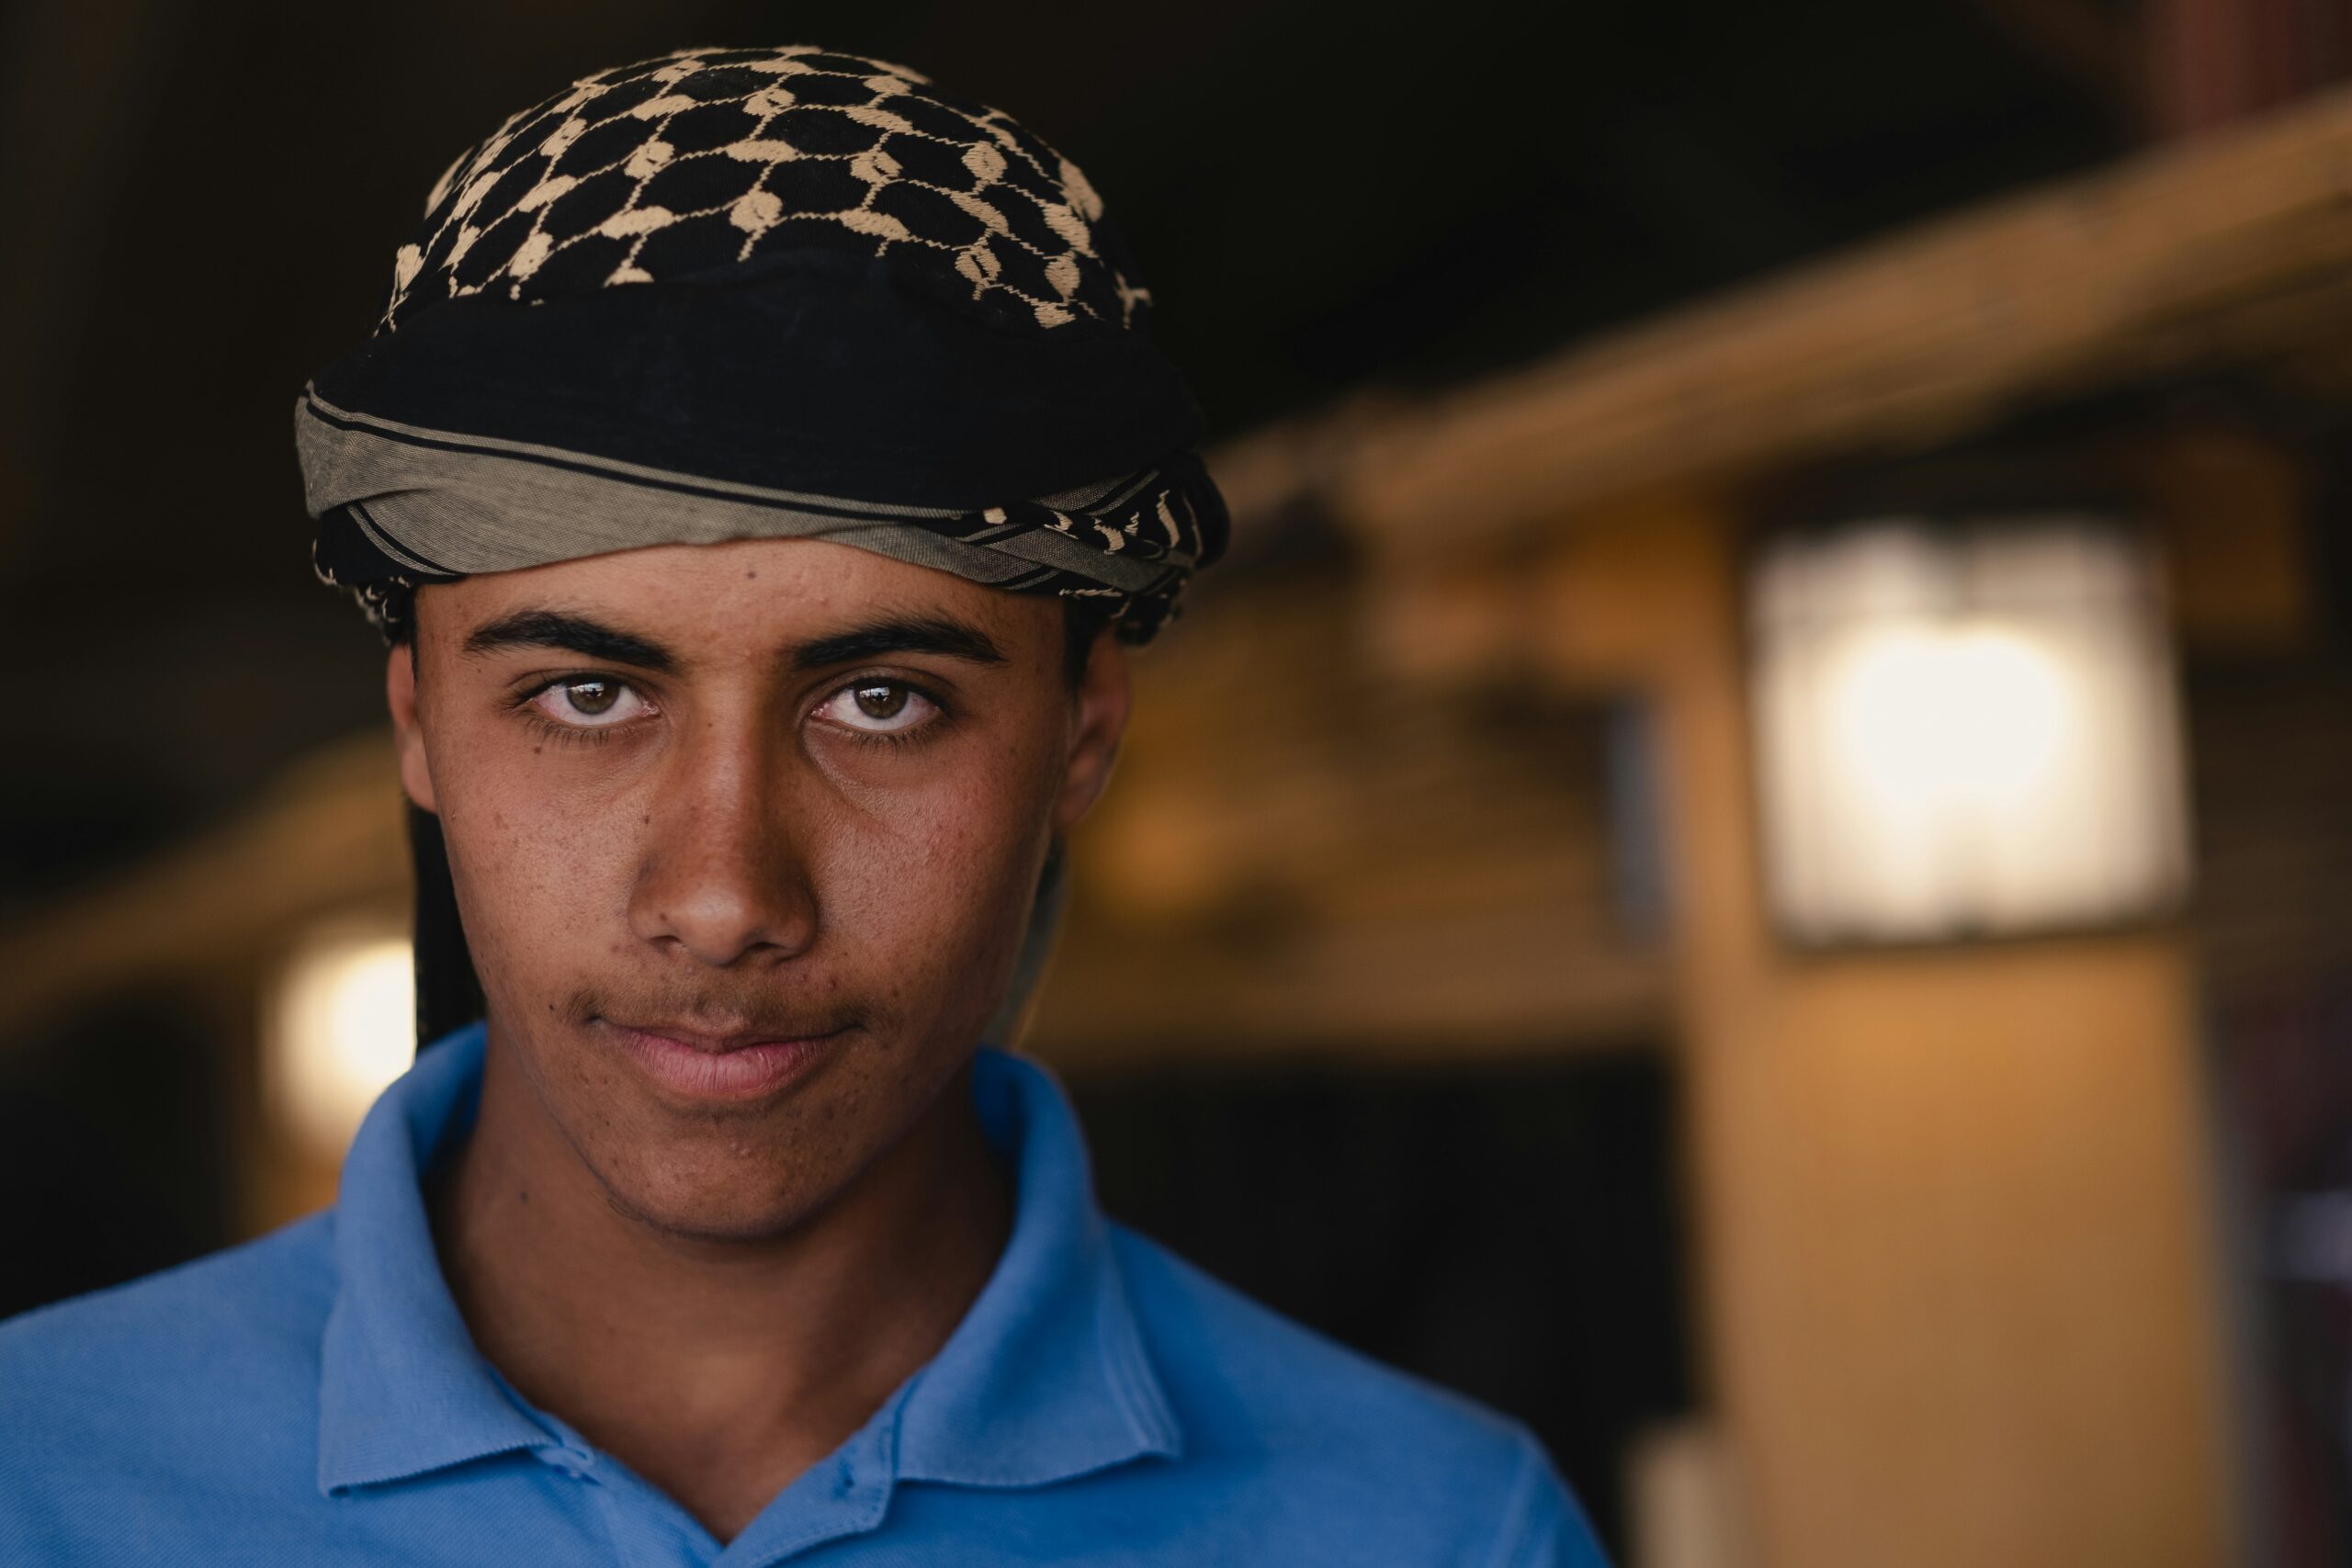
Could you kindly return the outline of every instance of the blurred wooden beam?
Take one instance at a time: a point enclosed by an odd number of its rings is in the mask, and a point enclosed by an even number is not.
[[[398,903],[406,899],[409,875],[404,816],[389,736],[369,735],[325,750],[290,770],[250,812],[96,888],[45,908],[39,917],[0,933],[0,1043],[22,1038],[47,1014],[89,997],[157,976],[245,970],[317,915],[371,902]]]
[[[2301,352],[2312,340],[2352,333],[2352,92],[2337,92],[2192,146],[2151,154],[2106,174],[1947,220],[1425,402],[1358,422],[1338,450],[1316,447],[1316,470],[1298,476],[1386,555],[1409,561],[1540,534],[1589,505],[1655,489],[1728,479],[1825,455],[1945,440],[2028,406],[2179,369]],[[1258,475],[1256,491],[1282,492]]]

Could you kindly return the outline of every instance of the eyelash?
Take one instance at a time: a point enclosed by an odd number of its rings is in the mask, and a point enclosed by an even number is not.
[[[564,724],[548,717],[531,705],[531,698],[540,694],[535,692],[516,705],[526,724],[542,739],[563,744],[587,743],[599,745],[607,744],[623,726],[589,728]]]
[[[548,717],[536,707],[537,699],[551,690],[582,681],[615,679],[594,671],[571,671],[536,682],[517,695],[513,705],[525,723],[545,739],[565,744],[588,743],[604,746],[622,732],[636,728],[635,723],[605,726],[571,726]],[[869,674],[852,678],[827,689],[815,705],[819,709],[845,692],[865,686],[888,685],[903,689],[933,705],[936,716],[911,729],[889,732],[859,730],[847,726],[833,726],[857,741],[901,749],[921,741],[953,716],[947,702],[930,688],[917,682],[893,677]],[[634,692],[639,689],[625,681],[614,682]]]

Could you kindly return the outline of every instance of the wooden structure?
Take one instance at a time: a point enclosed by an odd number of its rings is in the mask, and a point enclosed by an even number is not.
[[[1924,453],[2050,409],[2217,369],[2341,407],[2352,387],[2352,96],[2341,94],[2086,181],[1957,218],[1422,404],[1358,407],[1333,423],[1267,433],[1242,465],[1266,505],[1319,502],[1358,538],[1367,560],[1358,656],[1404,687],[1467,690],[1531,670],[1559,694],[1639,693],[1659,715],[1671,872],[1675,1032],[1685,1067],[1711,1380],[1747,1508],[1746,1551],[1770,1568],[2199,1565],[2235,1560],[2226,1336],[2188,931],[2174,926],[2057,942],[1837,957],[1793,955],[1769,932],[1758,886],[1737,578],[1743,538],[1791,476],[1857,459]],[[2074,462],[2150,513],[2169,552],[2181,635],[2191,651],[2291,644],[2308,623],[2297,537],[2307,522],[2293,457],[2242,429],[2106,430]]]

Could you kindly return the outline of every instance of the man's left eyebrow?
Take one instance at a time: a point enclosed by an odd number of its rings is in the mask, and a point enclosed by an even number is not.
[[[1007,658],[993,639],[977,626],[948,617],[931,616],[892,619],[853,628],[802,644],[793,652],[791,663],[797,671],[816,671],[900,653],[930,653],[986,664],[1001,664]]]

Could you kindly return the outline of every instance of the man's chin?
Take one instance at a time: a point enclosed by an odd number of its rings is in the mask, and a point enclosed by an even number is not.
[[[607,1198],[617,1212],[655,1232],[676,1238],[720,1243],[741,1243],[775,1239],[792,1232],[823,1204],[823,1194],[763,1165],[744,1159],[737,1171],[709,1169],[707,1161],[697,1159],[665,1170],[654,1180],[632,1179],[597,1172]]]

